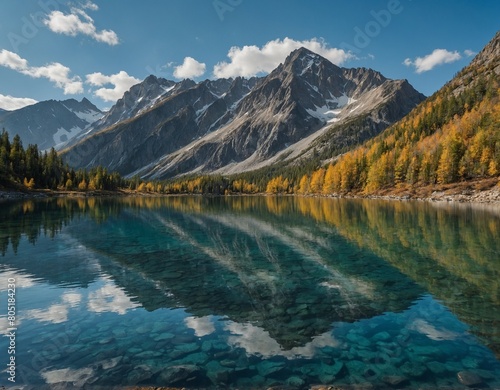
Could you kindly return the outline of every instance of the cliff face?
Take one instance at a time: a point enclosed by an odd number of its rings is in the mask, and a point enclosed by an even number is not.
[[[285,153],[296,156],[309,150],[312,142],[332,128],[336,128],[356,118],[364,117],[370,130],[361,139],[375,135],[406,114],[424,98],[405,81],[387,79],[378,72],[366,68],[348,69],[338,67],[319,55],[303,48],[291,53],[285,62],[264,78],[207,81],[182,88],[175,86],[148,108],[137,112],[128,119],[101,130],[65,151],[66,161],[76,167],[88,167],[102,165],[126,175],[138,174],[143,177],[161,179],[187,173],[227,173],[247,171],[270,164]],[[131,91],[116,105],[133,107],[134,95]],[[346,139],[338,140],[351,145],[361,138],[351,134],[347,128]],[[138,91],[147,90],[147,86],[135,86]],[[144,83],[150,83],[155,80],[146,79]]]

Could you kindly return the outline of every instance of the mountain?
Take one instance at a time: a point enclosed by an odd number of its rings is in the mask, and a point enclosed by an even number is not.
[[[103,113],[87,99],[83,98],[80,102],[74,99],[62,101],[49,100],[41,102],[15,110],[2,113],[0,113],[0,128],[5,128],[11,136],[18,134],[21,138],[24,145],[33,144],[37,144],[40,150],[45,150],[54,147],[57,149],[89,127],[89,125],[102,117]]]
[[[310,153],[312,143],[331,130],[345,124],[355,118],[364,118],[368,130],[362,137],[372,137],[406,114],[425,98],[405,81],[387,79],[378,72],[363,68],[351,69],[341,68],[309,50],[303,48],[292,52],[284,62],[264,78],[205,81],[159,99],[153,107],[140,111],[128,120],[117,123],[85,139],[64,152],[65,160],[77,167],[88,167],[102,165],[128,176],[138,174],[143,177],[161,179],[188,173],[233,173],[251,170],[288,158],[293,161]],[[360,137],[353,136],[346,144],[353,145],[360,142]]]
[[[432,196],[438,185],[438,190],[458,188],[460,194],[471,194],[474,188],[487,189],[499,183],[500,165],[500,34],[499,31],[487,46],[455,77],[401,120],[354,151],[345,154],[328,167],[326,171],[322,168],[303,177],[298,191],[302,193],[351,193],[374,194],[394,191],[400,195],[423,197]]]

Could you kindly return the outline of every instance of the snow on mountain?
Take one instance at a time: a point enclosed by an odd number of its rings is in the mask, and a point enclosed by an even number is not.
[[[190,173],[236,173],[258,168],[286,158],[286,153],[297,158],[306,153],[314,142],[337,127],[341,130],[324,144],[339,142],[347,147],[375,135],[406,114],[424,98],[405,81],[388,79],[374,70],[363,68],[341,68],[309,50],[302,48],[291,53],[285,62],[264,78],[206,80],[200,83],[187,80],[177,83],[163,81],[152,76],[130,90],[94,127],[92,140],[82,140],[64,152],[65,160],[77,167],[89,167],[100,164],[128,176],[138,174],[146,178],[160,179]],[[353,130],[341,126],[354,118],[360,118],[364,124],[362,134],[352,134]],[[164,95],[160,89],[170,88]]]
[[[11,136],[18,134],[21,138],[24,145],[33,144],[37,144],[40,150],[46,150],[52,147],[59,149],[66,145],[68,141],[76,137],[90,127],[91,124],[102,117],[103,113],[94,105],[85,98],[80,102],[74,99],[70,99],[63,101],[57,101],[53,100],[40,102],[17,110],[6,112],[0,115],[0,126],[6,129]]]

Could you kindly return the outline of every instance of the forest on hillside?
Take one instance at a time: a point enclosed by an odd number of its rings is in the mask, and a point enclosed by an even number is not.
[[[0,136],[0,185],[7,186],[17,184],[28,189],[39,188],[85,191],[92,190],[116,190],[121,188],[148,193],[177,194],[185,193],[218,195],[267,193],[274,194],[349,194],[368,195],[387,189],[401,188],[408,189],[437,184],[445,184],[500,177],[500,76],[494,71],[485,72],[465,68],[455,79],[418,106],[407,116],[376,137],[358,147],[339,156],[332,155],[326,156],[314,154],[308,160],[288,165],[282,162],[256,171],[229,176],[215,175],[185,176],[165,181],[147,181],[137,177],[125,179],[118,174],[100,166],[87,170],[81,169],[77,171],[66,165],[54,149],[41,153],[35,145],[29,145],[25,150],[18,134],[10,141],[8,132],[3,130]]]

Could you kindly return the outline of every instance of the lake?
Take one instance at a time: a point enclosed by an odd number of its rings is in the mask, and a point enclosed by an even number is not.
[[[141,198],[55,199],[0,203],[0,328],[4,336],[0,340],[0,384],[23,386],[27,389],[62,388],[110,389],[120,385],[149,385],[193,388],[279,388],[302,389],[321,384],[363,389],[500,388],[500,206],[474,206],[460,204],[287,197],[185,197]],[[8,317],[8,302],[15,303],[15,321]],[[6,368],[14,355],[16,368]]]

